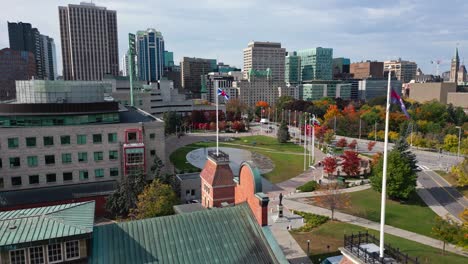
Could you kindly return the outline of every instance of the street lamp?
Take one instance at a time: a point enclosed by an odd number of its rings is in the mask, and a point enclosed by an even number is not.
[[[461,137],[461,128],[460,126],[456,126],[457,129],[459,129],[458,142],[458,147],[457,158],[459,161],[460,157],[460,153]]]
[[[310,240],[307,240],[307,256],[310,256]]]

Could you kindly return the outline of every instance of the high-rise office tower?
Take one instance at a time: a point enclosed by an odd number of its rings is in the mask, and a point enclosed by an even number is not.
[[[16,96],[15,81],[20,80],[28,80],[36,74],[36,70],[35,59],[33,53],[28,51],[18,51],[8,48],[0,49],[0,101],[7,100],[15,99]]]
[[[285,48],[281,48],[281,43],[269,42],[250,42],[247,48],[243,50],[244,54],[244,78],[248,79],[247,78],[248,71],[251,69],[263,71],[270,69],[272,74],[272,80],[284,82],[285,80],[285,58],[286,52]]]
[[[164,51],[164,68],[166,69],[170,68],[174,66],[174,56],[173,52],[169,51]]]
[[[141,81],[154,82],[160,80],[163,74],[164,66],[164,40],[162,34],[154,29],[149,29],[145,31],[137,31],[136,47],[137,53],[138,76]]]
[[[128,76],[129,68],[129,64],[128,60],[129,56],[128,55],[128,51],[121,57],[120,66],[120,71],[119,75],[122,76]]]
[[[317,48],[302,50],[297,52],[297,54],[301,59],[301,81],[324,80],[331,80],[333,77],[333,70],[332,72],[333,64],[333,48],[327,48],[317,47]]]
[[[216,67],[216,60],[212,59],[192,58],[187,57],[183,57],[183,58],[180,64],[181,68],[181,85],[185,92],[191,93],[193,98],[201,98],[201,82],[202,76],[210,72],[213,72],[213,60]]]
[[[38,79],[45,79],[54,80],[57,74],[56,65],[54,62],[56,59],[54,40],[46,35],[41,35],[38,29],[32,27],[30,23],[26,23],[20,22],[16,23],[12,22],[8,22],[8,26],[10,47],[12,50],[21,51],[26,51],[31,52],[34,56],[36,68],[35,77]]]
[[[296,55],[298,54],[295,52],[288,52],[287,56],[285,58],[285,82],[290,85],[295,85],[300,83],[301,77],[301,62],[300,57]]]
[[[59,6],[59,13],[62,49],[63,70],[64,80],[101,80],[104,74],[109,74],[116,76],[119,74],[119,67],[116,11],[108,10],[104,7],[99,7],[92,3],[82,3],[78,5],[69,4],[68,6]]]

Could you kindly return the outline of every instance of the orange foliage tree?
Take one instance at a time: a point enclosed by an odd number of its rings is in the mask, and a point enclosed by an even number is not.
[[[259,101],[256,103],[256,107],[261,107],[265,108],[269,107],[269,104],[265,101]]]

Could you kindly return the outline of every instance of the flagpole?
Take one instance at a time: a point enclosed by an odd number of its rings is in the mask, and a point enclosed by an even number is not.
[[[310,117],[309,121],[311,129],[310,128],[311,132],[311,136],[310,134],[311,137],[309,141],[310,146],[309,149],[309,167],[311,166],[312,150],[312,133],[313,119],[311,118]]]
[[[382,183],[381,203],[381,207],[380,238],[380,242],[379,249],[380,257],[383,258],[384,256],[384,236],[385,218],[386,196],[387,169],[388,147],[389,120],[390,108],[390,99],[391,71],[389,68],[388,75],[387,100],[386,111],[385,127],[384,146],[383,168]]]
[[[313,117],[312,135],[312,166],[315,162],[315,114]]]
[[[306,156],[307,144],[306,146],[307,142],[307,117],[305,117],[305,127],[304,132],[305,130],[304,143],[304,172],[306,169]],[[307,113],[304,114],[307,115]]]
[[[219,105],[218,99],[219,101],[218,96],[219,98],[218,91],[219,85],[218,80],[215,80],[215,87],[216,101],[216,156],[219,156],[219,132],[218,115],[218,103]]]

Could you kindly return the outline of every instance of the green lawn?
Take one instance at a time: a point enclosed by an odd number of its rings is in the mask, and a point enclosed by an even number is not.
[[[305,252],[307,252],[307,240],[310,240],[310,252],[313,263],[319,263],[318,258],[322,260],[329,256],[340,255],[338,248],[343,246],[344,233],[348,235],[353,233],[357,234],[359,231],[363,232],[368,231],[361,227],[345,223],[334,221],[330,221],[314,229],[310,232],[303,232],[291,231],[291,234]],[[403,252],[412,257],[418,257],[421,263],[467,263],[467,258],[462,256],[450,253],[446,253],[442,256],[441,249],[435,248],[398,237],[386,234],[385,237],[385,244],[390,243],[393,247],[397,247]],[[378,238],[378,232],[370,229],[369,232]],[[328,251],[327,245],[331,246]]]
[[[229,142],[220,142],[220,146],[245,149],[261,154],[271,159],[275,165],[274,170],[263,175],[267,179],[274,183],[278,183],[287,180],[296,176],[303,172],[303,156],[297,154],[302,154],[304,150],[302,147],[291,143],[280,144],[275,138],[264,136],[245,136],[247,137],[233,138],[236,140]],[[203,147],[210,147],[215,146],[215,142],[200,142],[191,144],[178,149],[170,155],[170,160],[174,165],[178,169],[186,171],[189,170],[193,170],[197,169],[186,161],[186,155],[191,151]]]
[[[417,194],[414,194],[409,201],[405,203],[401,203],[387,199],[386,208],[386,224],[427,236],[434,237],[431,233],[432,228],[436,214],[421,200]],[[339,211],[371,220],[371,221],[380,222],[381,194],[371,189],[362,191],[349,193],[351,204],[350,208],[340,209]]]

